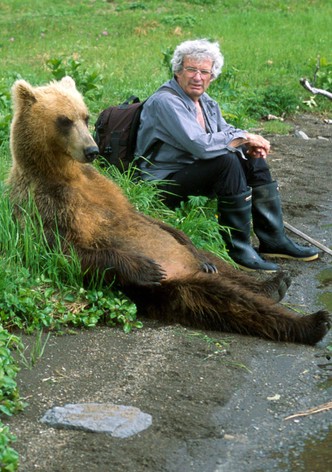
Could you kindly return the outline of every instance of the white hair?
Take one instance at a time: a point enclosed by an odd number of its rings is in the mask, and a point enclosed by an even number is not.
[[[180,72],[183,67],[183,62],[185,57],[198,61],[202,61],[208,59],[212,59],[212,73],[214,79],[218,77],[224,64],[224,58],[220,51],[219,44],[216,42],[213,43],[206,39],[199,39],[195,40],[191,40],[185,41],[176,47],[171,62],[173,73]]]

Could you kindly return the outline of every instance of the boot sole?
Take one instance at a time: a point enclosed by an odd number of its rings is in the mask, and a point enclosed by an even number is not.
[[[298,257],[292,256],[285,254],[281,254],[275,253],[277,254],[271,253],[263,253],[265,252],[261,253],[260,254],[265,257],[278,258],[284,259],[295,260],[305,262],[309,262],[318,259],[319,255],[320,254],[315,254],[311,256],[305,257]]]
[[[238,268],[241,270],[248,272],[256,272],[260,271],[266,273],[275,273],[279,271],[281,269],[271,269],[267,270],[263,269],[255,269],[249,268],[245,266],[239,265],[241,264],[236,263]]]

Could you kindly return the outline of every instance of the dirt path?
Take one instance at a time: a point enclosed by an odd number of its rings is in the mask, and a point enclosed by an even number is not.
[[[18,379],[21,394],[30,403],[25,411],[9,421],[10,429],[18,438],[15,447],[21,458],[21,471],[70,472],[213,472],[332,471],[332,410],[293,420],[284,420],[289,415],[331,401],[331,364],[326,347],[332,340],[331,332],[319,346],[312,347],[274,343],[248,337],[213,332],[201,333],[176,326],[166,327],[146,321],[142,330],[126,335],[120,331],[101,327],[91,331],[80,331],[75,335],[51,337],[42,359],[33,370],[22,369]],[[293,128],[304,131],[311,139],[305,140],[292,136],[271,138],[273,153],[270,158],[270,165],[281,187],[286,221],[331,248],[332,244],[331,156],[332,140],[332,126],[317,118],[306,116],[297,119]],[[136,406],[153,417],[152,427],[129,439],[116,439],[107,435],[54,429],[40,423],[40,419],[49,407],[79,402],[107,402]],[[293,275],[293,282],[285,301],[303,311],[310,312],[332,304],[332,257],[323,253],[319,261],[307,264],[292,262],[282,263]],[[212,341],[227,342],[225,350]],[[313,445],[310,438],[316,438],[318,443]]]

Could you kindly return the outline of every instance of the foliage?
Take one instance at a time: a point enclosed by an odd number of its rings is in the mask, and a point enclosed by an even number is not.
[[[171,224],[185,232],[197,246],[208,250],[216,254],[223,259],[231,263],[233,262],[229,257],[223,240],[220,233],[220,229],[216,212],[217,204],[215,200],[211,200],[207,197],[201,196],[191,196],[187,202],[181,202],[180,207],[175,209],[174,216],[171,221]]]
[[[15,72],[26,78],[38,83],[49,79],[49,66],[56,71],[59,66],[51,61],[59,60],[66,73],[81,73],[92,87],[97,86],[98,100],[92,89],[87,93],[94,114],[108,104],[115,103],[132,93],[146,99],[169,74],[161,70],[162,52],[168,47],[171,51],[182,40],[194,37],[212,37],[220,42],[225,58],[225,67],[219,81],[234,68],[239,87],[232,89],[234,106],[230,111],[230,115],[240,108],[246,90],[255,90],[259,95],[265,87],[276,86],[291,92],[301,106],[304,92],[299,83],[300,77],[310,76],[311,68],[310,60],[318,55],[327,60],[330,53],[329,20],[331,16],[331,4],[325,0],[306,3],[298,0],[290,2],[253,0],[244,4],[238,0],[227,2],[220,0],[201,0],[161,2],[157,0],[130,1],[126,0],[83,2],[69,2],[38,0],[38,15],[33,2],[27,1],[23,5],[17,0],[3,0],[0,7],[0,22],[2,34],[0,63],[2,71]],[[317,109],[328,109],[329,103],[321,99]],[[227,92],[220,103],[229,105]]]
[[[264,90],[255,91],[252,93],[248,93],[244,97],[243,105],[246,110],[246,114],[259,120],[259,119],[270,114],[278,116],[293,115],[301,104],[291,91],[275,85],[266,87]]]
[[[310,59],[309,63],[312,67],[313,73],[309,80],[310,84],[314,87],[320,89],[330,92],[332,92],[332,63],[327,60],[326,57],[322,57],[318,56],[316,60]],[[310,109],[319,108],[319,104],[327,102],[326,98],[319,94],[313,94],[303,100],[302,99],[302,103]]]
[[[0,419],[0,470],[3,472],[13,472],[17,470],[19,461],[19,456],[17,452],[11,447],[11,443],[15,441],[16,437],[11,433],[8,427],[3,424]]]
[[[161,22],[166,24],[167,25],[181,27],[185,26],[186,27],[193,27],[197,22],[195,16],[189,14],[183,15],[184,14],[179,14],[177,15],[165,15],[161,20]]]
[[[11,351],[23,345],[19,338],[11,334],[0,325],[0,417],[5,416],[10,416],[15,413],[22,410],[25,405],[20,399],[15,379],[18,371],[19,370],[17,364],[14,360]],[[5,426],[0,419],[0,471],[13,471],[17,469],[18,463],[18,453],[9,445],[17,438],[9,432],[9,428]]]
[[[0,146],[4,141],[8,140],[10,122],[11,120],[11,104],[10,95],[7,84],[6,85],[0,82]]]
[[[44,353],[47,344],[51,334],[50,332],[47,333],[45,341],[43,338],[43,331],[41,330],[37,332],[35,341],[30,350],[29,357],[26,353],[28,346],[22,346],[18,347],[19,354],[21,363],[24,367],[31,370],[38,360],[40,360]]]
[[[168,47],[167,49],[162,52],[163,56],[162,64],[166,69],[168,71],[169,77],[170,79],[172,76],[172,69],[171,60],[174,52],[174,48],[172,48]]]
[[[103,78],[99,71],[97,70],[90,71],[83,67],[83,61],[70,57],[66,59],[61,57],[55,57],[47,60],[46,64],[50,70],[52,75],[55,80],[59,80],[68,75],[72,77],[75,81],[78,89],[83,95],[90,107],[92,107],[94,102],[96,103],[101,98],[103,90],[102,87],[102,82]]]
[[[11,354],[11,350],[16,349],[22,345],[20,338],[11,334],[0,324],[0,356],[2,369],[0,371],[0,415],[7,415],[9,416],[22,409],[23,404],[19,399],[19,397],[15,378],[19,369]]]
[[[83,281],[77,258],[74,250],[69,258],[62,253],[60,246],[60,240],[56,240],[55,245],[51,250],[45,240],[41,226],[26,214],[24,228],[21,229],[18,222],[9,217],[8,210],[8,198],[3,198],[1,215],[8,215],[3,220],[0,229],[0,254],[5,253],[10,257],[0,257],[0,266],[2,277],[0,284],[0,320],[7,329],[19,328],[29,333],[44,328],[57,330],[66,325],[92,327],[100,321],[112,326],[119,322],[128,333],[133,327],[142,326],[136,319],[136,311],[134,305],[125,299],[121,300],[121,294],[111,287],[100,289],[98,280],[88,288],[83,288]],[[30,201],[30,211],[36,213],[36,208],[32,209],[32,205]]]
[[[2,322],[10,329],[19,328],[29,333],[45,328],[59,331],[67,326],[92,328],[101,323],[113,326],[120,323],[126,332],[143,325],[136,318],[136,310],[135,306],[115,290],[110,288],[102,290],[81,288],[77,291],[74,287],[63,292],[54,288],[51,280],[44,281],[42,277],[35,280],[36,286],[21,286],[10,292],[4,291],[0,300],[0,314]]]
[[[243,128],[245,123],[249,120],[254,120],[258,121],[270,114],[278,116],[289,116],[294,114],[298,109],[301,103],[295,94],[292,88],[279,85],[271,85],[260,87],[256,89],[238,82],[238,70],[233,67],[224,71],[221,76],[220,80],[212,83],[211,88],[211,94],[220,102],[224,117],[238,127]]]
[[[324,57],[318,56],[315,71],[312,82],[315,87],[323,89],[332,92],[332,62],[330,62]]]

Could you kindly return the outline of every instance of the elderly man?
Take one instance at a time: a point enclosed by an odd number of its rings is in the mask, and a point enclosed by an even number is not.
[[[165,203],[170,207],[175,207],[190,195],[201,195],[217,198],[219,223],[231,229],[222,233],[231,258],[243,269],[273,271],[278,270],[278,265],[265,259],[266,256],[309,261],[318,258],[318,252],[313,248],[298,245],[285,235],[277,182],[273,181],[266,161],[270,148],[270,143],[262,137],[236,128],[226,123],[221,114],[219,106],[206,92],[211,82],[217,78],[223,66],[223,58],[218,44],[203,39],[183,42],[176,48],[171,62],[174,77],[162,86],[148,99],[143,108],[138,135],[136,154],[145,157],[140,160],[141,177],[146,180],[157,180],[164,191]],[[258,253],[251,245],[250,239],[251,217],[253,222],[253,229],[259,240]]]

